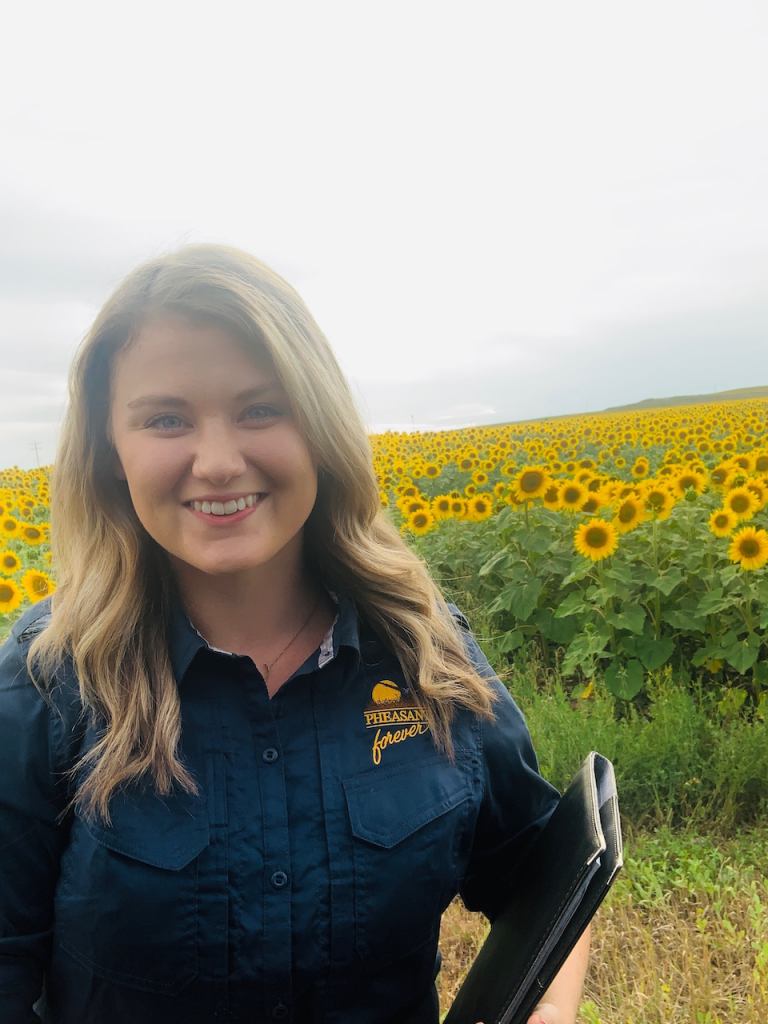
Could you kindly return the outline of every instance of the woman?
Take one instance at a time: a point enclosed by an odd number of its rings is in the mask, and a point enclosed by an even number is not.
[[[20,619],[0,655],[0,1002],[4,1024],[49,1020],[58,1024],[178,1024],[270,1021],[431,1024],[439,1019],[435,986],[439,916],[456,893],[492,918],[503,904],[515,867],[556,806],[558,793],[541,778],[524,719],[487,664],[458,610],[448,607],[426,571],[381,512],[365,431],[330,347],[296,292],[264,264],[240,251],[197,245],[137,268],[105,304],[75,360],[52,489],[52,543],[60,588]],[[575,949],[530,1021],[539,1024],[573,1024],[586,965],[587,937]]]

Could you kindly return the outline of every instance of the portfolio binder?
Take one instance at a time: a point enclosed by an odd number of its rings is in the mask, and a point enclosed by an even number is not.
[[[444,1024],[525,1024],[595,913],[624,862],[615,777],[612,762],[593,750],[585,759],[538,837],[516,871],[512,897],[492,925],[488,936],[446,1016]]]

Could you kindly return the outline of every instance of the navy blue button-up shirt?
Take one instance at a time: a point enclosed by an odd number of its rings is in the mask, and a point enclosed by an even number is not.
[[[438,1008],[435,984],[440,915],[456,894],[492,919],[503,905],[519,860],[557,805],[559,792],[542,779],[523,717],[467,630],[467,653],[500,694],[493,724],[461,710],[453,723],[454,761],[437,750],[394,656],[371,630],[360,626],[353,602],[339,594],[337,619],[320,647],[271,698],[252,659],[212,649],[177,607],[171,627],[171,658],[181,697],[183,759],[198,783],[200,794],[158,797],[150,786],[119,791],[111,801],[111,827],[72,816],[58,820],[70,797],[64,773],[95,738],[94,724],[82,714],[73,672],[65,666],[47,703],[26,674],[25,657],[31,639],[46,623],[47,601],[26,612],[0,651],[0,1022],[30,1024],[41,1017],[56,1024],[257,1024],[274,1020],[336,1024],[437,1024]]]

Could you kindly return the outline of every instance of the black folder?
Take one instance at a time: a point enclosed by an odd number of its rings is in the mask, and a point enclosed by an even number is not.
[[[602,902],[624,861],[615,778],[612,762],[593,750],[579,768],[547,823],[516,871],[511,899],[493,923],[488,936],[446,1016],[444,1024],[525,1024]]]

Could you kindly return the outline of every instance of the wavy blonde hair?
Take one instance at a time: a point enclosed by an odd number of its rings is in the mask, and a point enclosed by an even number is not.
[[[62,428],[51,488],[51,539],[59,583],[52,600],[52,620],[30,647],[29,662],[32,673],[50,679],[63,658],[71,658],[79,684],[81,700],[104,726],[99,739],[72,771],[87,768],[75,799],[82,813],[109,821],[108,802],[116,787],[150,777],[159,792],[166,795],[174,784],[195,792],[195,782],[179,758],[180,704],[169,656],[168,632],[173,582],[166,553],[148,536],[135,514],[125,482],[115,478],[109,428],[111,371],[116,354],[131,344],[147,320],[170,317],[219,326],[270,360],[288,395],[297,422],[319,469],[317,501],[305,526],[305,557],[324,584],[350,594],[361,616],[394,650],[438,746],[452,754],[450,723],[458,705],[492,718],[493,688],[471,666],[460,633],[424,563],[411,551],[381,508],[368,439],[348,385],[329,344],[296,291],[264,263],[243,252],[218,245],[195,245],[145,263],[132,272],[106,302],[76,355],[69,377],[69,405]]]

